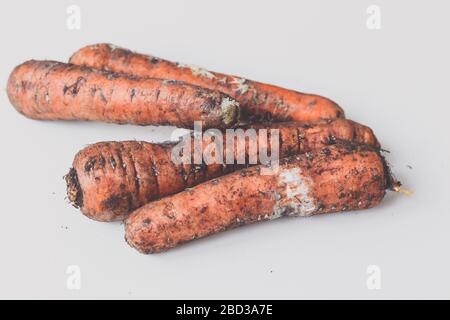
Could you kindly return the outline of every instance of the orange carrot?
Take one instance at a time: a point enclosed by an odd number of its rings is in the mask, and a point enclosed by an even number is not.
[[[334,102],[321,96],[303,93],[234,76],[209,71],[199,67],[172,62],[152,56],[137,53],[109,44],[97,44],[85,47],[76,52],[70,59],[71,63],[107,70],[147,77],[176,80],[223,92],[233,97],[240,103],[244,119],[252,120],[297,121],[297,122],[314,121],[344,117],[344,111]]]
[[[340,145],[333,145],[304,155],[294,156],[284,159],[281,163],[277,173],[270,175],[261,175],[262,166],[255,166],[200,184],[193,188],[148,204],[138,209],[130,215],[125,224],[126,241],[140,252],[147,253],[161,252],[197,238],[201,238],[225,230],[263,220],[269,220],[283,216],[309,216],[317,214],[370,208],[378,204],[385,195],[385,190],[391,187],[392,180],[388,168],[377,150],[366,146],[355,147]]]
[[[204,127],[225,128],[237,123],[239,115],[238,103],[225,94],[183,83],[158,79],[143,79],[133,76],[97,70],[91,68],[51,61],[37,61],[31,60],[20,65],[14,69],[9,78],[7,90],[10,101],[18,111],[30,118],[48,120],[92,120],[119,123],[127,123],[143,125],[171,125],[188,128],[192,128],[195,121],[201,121]]]

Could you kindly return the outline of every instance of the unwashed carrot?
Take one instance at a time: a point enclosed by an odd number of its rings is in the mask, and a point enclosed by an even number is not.
[[[38,61],[32,60],[24,63],[15,68],[9,78],[7,90],[10,101],[18,111],[30,118],[46,120],[89,120],[146,125],[170,125],[188,128],[192,128],[195,121],[201,121],[205,128],[226,128],[237,123],[239,115],[238,103],[233,99],[225,94],[183,83],[158,79],[143,79],[133,76],[98,70],[86,67],[50,61]]]
[[[282,161],[278,172],[272,175],[261,175],[262,166],[255,166],[200,184],[193,188],[148,204],[138,209],[130,215],[125,224],[126,241],[133,247],[143,253],[161,252],[197,238],[201,238],[225,230],[263,220],[269,220],[284,216],[309,216],[317,214],[370,208],[378,204],[385,195],[385,190],[391,187],[392,180],[388,168],[377,150],[366,146],[355,147],[337,144],[302,155],[293,156]]]
[[[152,56],[138,53],[109,44],[97,44],[84,47],[71,56],[70,62],[75,64],[147,77],[176,80],[223,92],[235,98],[241,105],[244,119],[251,120],[296,121],[298,122],[314,121],[344,117],[344,111],[334,102],[321,96],[303,93],[230,75],[209,71],[196,66],[176,63]]]
[[[262,139],[248,140],[242,148],[236,136],[236,132],[224,133],[223,146],[222,150],[224,155],[229,151],[228,138],[232,141],[232,159],[239,159],[238,154],[244,153],[245,164],[240,165],[235,162],[215,163],[195,162],[194,155],[195,146],[194,138],[189,141],[191,153],[188,160],[183,163],[175,163],[172,157],[181,143],[155,144],[135,141],[115,142],[101,142],[86,147],[77,154],[73,162],[73,167],[66,177],[69,200],[87,216],[98,221],[109,221],[123,219],[132,211],[148,202],[183,190],[210,179],[220,176],[248,165],[252,159],[256,159],[252,164],[261,164],[260,143],[267,142],[266,151],[277,152],[280,158],[295,154],[304,153],[343,141],[354,144],[366,144],[379,149],[379,144],[371,129],[350,120],[338,119],[314,124],[284,123],[260,124],[251,125],[241,128],[246,131],[253,127],[259,135],[262,129],[268,130]],[[278,129],[278,139],[274,141],[270,130]],[[210,145],[211,139],[204,139],[203,151]],[[227,160],[223,155],[223,162]]]

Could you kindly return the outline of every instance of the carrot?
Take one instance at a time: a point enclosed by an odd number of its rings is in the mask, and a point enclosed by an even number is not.
[[[71,56],[70,62],[76,64],[107,70],[132,74],[139,76],[177,80],[226,93],[234,98],[240,103],[243,113],[243,117],[248,120],[297,121],[297,122],[314,121],[344,117],[344,111],[334,102],[321,96],[303,93],[234,76],[209,71],[199,67],[172,62],[151,56],[137,53],[109,44],[97,44],[84,47]]]
[[[97,70],[91,68],[51,61],[38,61],[32,60],[24,63],[15,68],[9,77],[7,90],[10,101],[18,111],[30,118],[46,120],[92,120],[119,123],[128,123],[144,125],[171,125],[188,128],[193,127],[194,121],[201,121],[205,127],[225,128],[233,125],[237,122],[239,114],[238,102],[225,94],[183,83],[158,79],[143,79],[133,76]]]
[[[284,216],[309,216],[317,214],[370,208],[378,204],[383,198],[392,181],[387,166],[377,150],[367,146],[355,146],[335,145],[311,152],[309,155],[292,156],[283,160],[277,173],[272,175],[260,175],[261,165],[244,169],[199,185],[193,188],[148,204],[134,211],[125,222],[125,238],[128,243],[142,253],[153,253],[163,251],[192,240],[214,234],[221,231],[263,220],[270,220]]]
[[[98,221],[108,221],[124,219],[133,210],[153,200],[176,193],[205,181],[244,167],[231,161],[224,165],[216,163],[195,162],[194,155],[189,155],[189,159],[183,163],[175,163],[172,157],[181,143],[154,144],[135,141],[124,142],[101,142],[88,146],[77,154],[73,162],[73,167],[66,177],[69,200],[87,216]],[[225,132],[223,142],[223,154],[230,150],[226,140],[232,141],[232,158],[237,159],[242,149],[246,165],[252,159],[256,159],[253,164],[263,163],[260,152],[260,143],[267,142],[267,150],[273,152],[279,147],[279,158],[295,154],[307,152],[343,141],[359,144],[367,144],[379,149],[379,144],[371,129],[350,120],[339,119],[315,124],[283,123],[259,124],[246,126],[242,128],[246,130],[251,128],[258,129],[278,129],[279,139],[274,146],[270,132],[262,136],[263,140],[250,141],[241,149],[238,144],[238,138],[230,132]],[[203,152],[209,145],[210,139],[204,137]],[[185,142],[190,145],[193,152],[195,140]],[[254,148],[249,147],[254,142]]]

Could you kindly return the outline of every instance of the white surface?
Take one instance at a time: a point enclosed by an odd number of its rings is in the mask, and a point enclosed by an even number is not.
[[[2,148],[0,159],[0,192],[2,221],[0,225],[0,298],[347,298],[450,298],[449,215],[450,117],[449,100],[450,48],[448,40],[450,4],[446,1],[250,1],[124,1],[120,4],[109,1],[22,1],[2,2],[0,11],[1,55],[0,137]],[[86,144],[104,140],[142,139],[157,142],[167,139],[173,128],[138,127],[88,123],[41,122],[26,119],[17,113],[9,103],[5,91],[7,76],[14,66],[28,59],[52,59],[65,61],[77,48],[97,42],[111,42],[137,51],[304,91],[326,95],[344,107],[348,117],[371,126],[387,150],[395,173],[414,194],[410,197],[390,193],[380,206],[367,211],[305,218],[283,219],[241,228],[189,244],[163,254],[144,256],[131,249],[123,240],[123,224],[91,222],[66,202],[63,176],[70,166],[75,153]],[[81,7],[81,30],[68,30],[66,9],[72,3]],[[366,9],[372,3],[381,7],[381,30],[368,30]],[[81,272],[81,290],[69,290],[66,286],[68,265],[79,265]],[[367,290],[368,265],[378,265],[381,269],[381,290]]]

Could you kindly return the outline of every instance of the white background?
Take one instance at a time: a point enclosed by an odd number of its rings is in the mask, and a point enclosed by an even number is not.
[[[189,1],[19,1],[1,2],[0,14],[1,52],[0,138],[1,142],[0,167],[0,298],[288,298],[450,298],[449,143],[450,6],[448,1]],[[90,143],[106,140],[140,139],[157,142],[167,139],[174,128],[121,126],[96,123],[42,122],[29,120],[18,114],[10,104],[5,92],[7,77],[14,66],[28,59],[51,59],[65,61],[80,47],[97,42],[109,42],[141,52],[308,92],[326,95],[343,106],[348,117],[372,127],[385,148],[391,151],[388,157],[395,173],[414,194],[410,197],[390,193],[379,207],[366,211],[305,218],[288,218],[241,228],[194,242],[163,254],[144,256],[135,251],[123,241],[123,225],[119,223],[100,223],[89,220],[67,203],[63,178],[77,151]],[[81,7],[81,30],[68,30],[66,9],[71,3]],[[368,5],[379,5],[381,12],[381,30],[369,30],[366,25]],[[366,285],[368,265],[378,265],[381,270],[381,290],[369,290]],[[66,285],[68,265],[78,265],[81,271],[81,289],[69,290]]]

